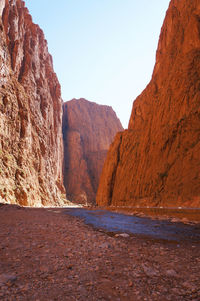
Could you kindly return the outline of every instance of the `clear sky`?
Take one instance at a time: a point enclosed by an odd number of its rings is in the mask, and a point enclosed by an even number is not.
[[[61,0],[57,1],[53,0],[24,0],[33,18],[33,22],[39,24],[43,31],[48,42],[49,52],[53,55],[54,68],[61,85],[63,101],[67,101],[73,98],[85,98],[91,101],[112,106],[126,129],[131,113],[132,104],[134,100],[142,91],[150,81],[155,61],[156,50],[161,27],[169,4],[169,0]]]

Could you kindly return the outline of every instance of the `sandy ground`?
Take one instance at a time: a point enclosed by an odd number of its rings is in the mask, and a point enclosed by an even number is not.
[[[170,242],[148,239],[134,235],[127,237],[116,236],[112,233],[105,233],[86,225],[80,220],[74,217],[63,214],[64,209],[55,208],[41,209],[24,208],[4,205],[0,207],[0,300],[33,300],[37,301],[48,300],[121,300],[125,301],[146,300],[156,300],[163,301],[200,300],[200,242]]]

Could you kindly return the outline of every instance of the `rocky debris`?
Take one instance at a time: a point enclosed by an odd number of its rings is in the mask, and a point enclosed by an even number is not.
[[[128,205],[176,207],[180,206],[191,207],[200,207],[200,187],[199,183],[200,171],[200,126],[200,38],[199,22],[200,18],[200,8],[198,0],[171,0],[161,32],[156,57],[156,62],[151,81],[139,97],[134,101],[128,130],[117,135],[109,150],[101,177],[96,200],[99,205],[127,206]]]
[[[118,301],[142,300],[173,301],[199,300],[200,296],[199,282],[200,276],[199,262],[200,254],[200,243],[193,243],[193,249],[190,242],[174,242],[148,239],[132,235],[126,238],[116,237],[111,233],[100,232],[85,224],[79,219],[62,213],[67,209],[50,209],[22,208],[18,210],[16,206],[1,206],[0,211],[0,219],[1,223],[0,232],[1,243],[0,248],[0,297],[1,301],[12,300],[75,300],[80,301],[91,300],[107,300]]]
[[[64,168],[64,183],[67,193],[67,198],[72,201],[85,204],[95,203],[95,197],[104,161],[109,147],[114,138],[116,132],[123,130],[122,125],[111,107],[97,104],[83,99],[74,99],[63,104],[63,126],[64,148],[65,165]]]
[[[61,194],[66,193],[63,186],[62,165],[63,155],[62,132],[62,102],[59,82],[53,69],[52,59],[48,52],[47,42],[42,31],[38,25],[33,24],[32,19],[23,1],[7,0],[1,1],[0,10],[1,13],[0,18],[0,200],[9,203],[18,203],[22,205],[48,205],[61,204]]]

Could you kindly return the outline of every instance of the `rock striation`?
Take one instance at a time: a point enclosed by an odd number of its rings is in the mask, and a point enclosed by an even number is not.
[[[161,32],[156,57],[156,62],[151,81],[139,97],[134,101],[128,130],[117,135],[109,150],[101,177],[96,200],[99,205],[128,206],[179,206],[200,207],[200,201],[200,82],[200,0],[171,0]]]
[[[67,193],[67,198],[74,202],[86,204],[95,204],[95,197],[102,168],[106,155],[108,149],[116,133],[123,130],[122,125],[111,107],[97,104],[83,99],[74,99],[63,104],[63,126],[64,148],[64,183]]]
[[[51,205],[60,204],[61,194],[65,192],[62,182],[63,181],[62,170],[63,153],[62,134],[62,102],[61,98],[60,85],[53,69],[52,59],[48,52],[47,42],[42,31],[38,25],[33,24],[32,19],[23,1],[19,0],[1,0],[0,3],[0,202],[15,203],[32,206],[41,205]]]

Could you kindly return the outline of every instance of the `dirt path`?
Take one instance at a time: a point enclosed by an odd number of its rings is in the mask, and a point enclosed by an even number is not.
[[[57,300],[95,300],[129,301],[142,300],[176,301],[187,300],[200,300],[200,243],[167,242],[156,240],[148,240],[141,237],[118,237],[96,230],[74,217],[62,214],[62,209],[36,209],[22,208],[15,206],[1,206],[0,211],[0,300],[26,300],[30,301]]]

